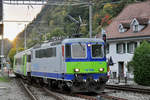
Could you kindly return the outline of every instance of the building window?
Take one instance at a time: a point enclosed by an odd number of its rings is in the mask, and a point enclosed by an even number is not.
[[[124,32],[124,29],[122,25],[120,23],[119,27],[119,31],[120,33]]]
[[[117,46],[116,50],[117,48],[116,52],[117,50],[117,53],[125,53],[126,47],[125,48],[125,43],[118,43]]]
[[[133,31],[136,32],[138,32],[138,25],[134,25],[133,27]]]
[[[135,48],[137,47],[137,43],[135,42],[130,42],[132,43],[127,43],[127,53],[134,53]]]

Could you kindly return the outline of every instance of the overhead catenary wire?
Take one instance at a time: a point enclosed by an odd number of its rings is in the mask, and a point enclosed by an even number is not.
[[[59,6],[64,5],[69,5],[67,6],[71,5],[72,6],[84,5],[86,6],[80,6],[83,7],[88,7],[90,3],[88,2],[80,1],[80,2],[76,0],[75,0],[71,2],[50,2],[46,4],[44,4],[45,5]],[[32,0],[29,0],[30,2],[26,4],[16,3],[11,3],[13,6],[13,4],[16,5],[16,4],[19,5],[34,5],[35,4],[36,5],[43,5],[43,4],[38,4],[38,2],[36,2],[36,4],[35,3],[35,2],[32,4]],[[138,16],[134,16],[132,17],[123,18],[119,18],[115,19],[114,17],[113,21],[118,21],[129,20],[134,18]],[[4,22],[25,22],[26,23],[31,22],[33,21],[25,20],[4,20]],[[101,2],[102,4],[100,5],[104,5],[108,3],[113,4],[117,4],[121,3],[121,1],[118,1],[114,2]],[[4,5],[5,4],[9,4],[10,3],[5,2],[6,1],[11,1],[11,2],[14,0],[4,0],[4,1]],[[140,16],[143,17],[150,17],[150,15],[145,15],[147,16]],[[43,2],[44,1],[48,1],[46,0],[40,0]],[[91,4],[94,6],[94,3]]]

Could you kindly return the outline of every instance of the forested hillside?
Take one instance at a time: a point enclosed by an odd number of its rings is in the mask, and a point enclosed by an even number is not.
[[[27,44],[28,48],[29,48],[37,43],[38,43],[44,40],[49,40],[53,37],[60,37],[64,36],[65,37],[70,36],[75,33],[75,32],[77,28],[77,24],[76,24],[69,19],[68,14],[77,20],[79,20],[79,16],[81,17],[83,24],[80,28],[79,33],[83,33],[83,37],[89,37],[89,5],[82,4],[80,5],[73,6],[69,5],[57,6],[48,5],[44,6],[42,10],[33,21],[33,22],[28,25],[26,29],[27,35]],[[145,1],[147,0],[92,0],[93,5],[92,8],[93,12],[92,10],[93,16],[92,14],[93,33],[92,35],[94,36],[99,33],[101,32],[101,28],[106,26],[110,24],[113,18],[118,15],[125,6],[131,3]],[[20,33],[14,42],[14,44],[15,46],[18,41],[20,42],[17,44],[19,47],[23,47],[23,41],[24,31]],[[68,0],[68,2],[88,2],[91,0]],[[58,0],[58,2],[62,1],[63,0]],[[51,1],[53,0],[49,0]]]

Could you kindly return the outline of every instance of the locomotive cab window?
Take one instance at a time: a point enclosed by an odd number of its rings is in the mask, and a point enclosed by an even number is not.
[[[80,44],[73,44],[72,47],[72,58],[86,58],[86,45],[84,44],[78,43]]]
[[[95,58],[102,58],[103,56],[103,46],[100,44],[93,44],[92,47],[92,57]]]

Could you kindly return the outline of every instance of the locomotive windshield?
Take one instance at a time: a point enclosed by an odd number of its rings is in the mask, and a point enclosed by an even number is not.
[[[80,44],[73,44],[72,47],[72,57],[75,58],[85,58],[86,56],[86,45],[84,44],[78,43]]]
[[[93,44],[92,47],[92,57],[95,58],[102,58],[104,53],[103,52],[103,48],[101,44]]]

